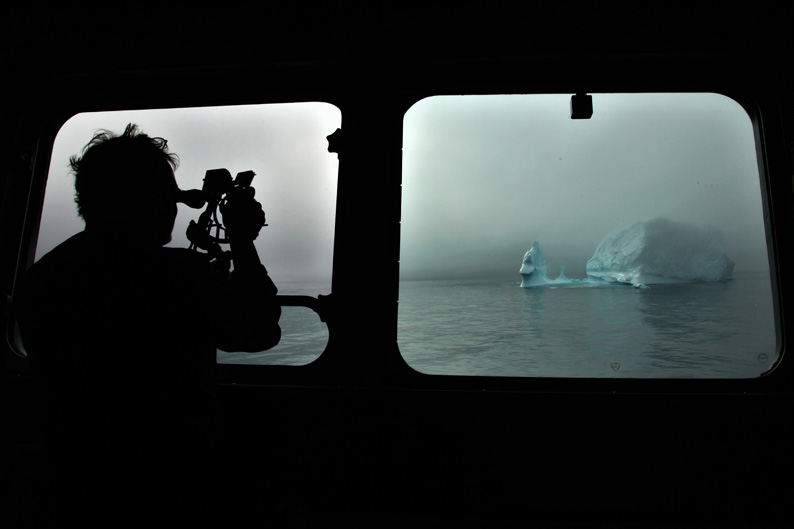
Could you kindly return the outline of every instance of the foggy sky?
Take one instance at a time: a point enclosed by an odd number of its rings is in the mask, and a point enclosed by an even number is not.
[[[563,264],[568,277],[585,277],[585,265],[600,241],[614,229],[657,216],[722,229],[727,256],[736,262],[736,273],[768,267],[754,135],[749,116],[736,101],[717,94],[593,94],[594,115],[588,120],[570,120],[570,94],[533,96],[438,96],[419,101],[406,113],[404,131],[401,267],[402,278],[490,276],[518,281],[522,257],[535,240],[539,241],[552,278]]]
[[[443,96],[424,99],[409,109],[404,120],[401,273],[402,278],[495,277],[517,281],[522,257],[535,239],[540,242],[552,278],[563,264],[569,277],[585,277],[584,266],[600,241],[615,228],[659,216],[723,230],[727,255],[736,262],[736,272],[766,269],[767,261],[757,163],[751,121],[737,102],[717,94],[593,94],[594,112],[591,120],[570,120],[570,94],[535,96]],[[77,154],[99,128],[121,132],[128,123],[137,123],[146,134],[167,138],[170,150],[181,157],[176,179],[182,189],[200,188],[205,170],[224,167],[232,172],[255,170],[254,185],[269,219],[255,244],[275,281],[320,280],[330,284],[338,159],[327,151],[327,136],[340,126],[341,116],[336,106],[320,103],[78,114],[66,123],[58,135],[52,157],[37,257],[84,228],[74,206],[73,178],[68,170],[68,157]],[[184,229],[200,212],[181,205],[171,246],[188,247]]]
[[[68,167],[69,156],[80,152],[99,128],[121,133],[128,123],[136,123],[145,134],[167,138],[170,151],[179,155],[180,163],[175,174],[181,189],[200,189],[207,169],[226,168],[234,175],[244,170],[253,170],[256,174],[252,184],[266,213],[268,226],[263,228],[255,243],[261,258],[276,283],[299,280],[321,281],[330,286],[338,163],[336,154],[328,153],[326,137],[341,126],[341,114],[336,107],[321,102],[273,105],[90,113],[77,114],[64,125],[57,136],[52,156],[36,258],[84,227],[83,221],[77,216],[74,201],[74,181]],[[179,211],[170,246],[189,247],[185,232],[188,222],[197,219],[201,211],[179,204]]]

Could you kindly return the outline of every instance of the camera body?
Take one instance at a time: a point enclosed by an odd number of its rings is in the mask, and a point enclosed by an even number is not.
[[[222,210],[229,200],[239,197],[248,197],[253,199],[254,191],[251,184],[255,175],[254,171],[245,171],[238,173],[233,180],[231,174],[227,169],[214,169],[206,171],[201,192],[206,203],[206,207],[199,217],[198,221],[190,221],[186,234],[188,239],[191,243],[190,248],[197,251],[200,249],[206,251],[215,261],[228,270],[231,262],[231,252],[223,250],[220,245],[229,243],[225,227],[218,219],[218,208]]]
[[[226,169],[213,169],[206,171],[202,190],[208,203],[214,199],[218,202],[222,201],[227,194],[242,190],[250,187],[255,173],[251,170],[238,173],[232,181],[231,173]]]

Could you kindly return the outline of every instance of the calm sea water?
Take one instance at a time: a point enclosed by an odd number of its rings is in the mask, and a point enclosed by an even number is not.
[[[776,340],[770,284],[766,277],[749,277],[721,283],[697,283],[661,285],[642,290],[622,285],[519,288],[516,282],[477,281],[407,282],[401,283],[399,339],[404,357],[414,369],[432,374],[514,376],[712,378],[755,377],[769,369],[776,357]]]
[[[643,290],[621,285],[520,288],[515,281],[402,281],[400,287],[398,342],[405,360],[416,370],[429,374],[514,376],[583,377],[740,378],[757,377],[771,367],[777,356],[774,317],[769,279],[764,276],[748,276],[721,283],[699,283],[660,285]],[[304,365],[319,356],[328,340],[327,328],[310,309],[286,307],[281,319],[283,340],[274,350],[255,354],[219,353],[219,362],[266,364]]]

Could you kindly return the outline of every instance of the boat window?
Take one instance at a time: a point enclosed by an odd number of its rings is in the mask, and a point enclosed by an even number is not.
[[[414,104],[404,117],[398,343],[408,365],[427,374],[548,377],[689,378],[748,378],[760,376],[774,365],[779,355],[762,190],[753,124],[747,111],[732,98],[712,93],[647,94],[636,94],[574,94],[429,97]]]
[[[330,293],[331,283],[338,161],[336,155],[328,152],[327,136],[341,126],[341,113],[337,107],[324,102],[84,113],[74,116],[61,127],[54,143],[36,252],[36,260],[85,226],[77,214],[74,201],[74,182],[68,166],[69,156],[79,153],[99,129],[121,133],[128,123],[136,123],[145,134],[166,138],[170,151],[179,155],[179,166],[175,174],[180,189],[201,189],[206,170],[225,168],[233,175],[245,171],[256,172],[252,184],[267,216],[267,224],[255,242],[259,255],[279,289],[279,295],[324,295]],[[281,316],[282,342],[272,350],[254,354],[218,353],[218,363],[303,365],[321,355],[328,338],[327,328],[309,308],[286,307]],[[169,246],[189,248],[186,232],[189,221],[197,219],[201,211],[181,204]]]

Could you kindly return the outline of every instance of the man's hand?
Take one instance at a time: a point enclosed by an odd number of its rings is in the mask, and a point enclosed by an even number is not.
[[[232,192],[224,205],[219,208],[223,219],[223,223],[227,231],[230,241],[237,242],[252,241],[256,239],[261,229],[265,224],[265,214],[260,203],[254,199],[255,190],[251,187]]]

